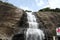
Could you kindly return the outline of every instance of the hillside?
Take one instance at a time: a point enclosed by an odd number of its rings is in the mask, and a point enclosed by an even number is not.
[[[52,35],[56,35],[56,31],[55,33],[57,27],[60,27],[60,10],[58,13],[57,9],[52,9],[54,10],[50,9],[45,9],[47,8],[40,10],[37,12],[37,14],[44,28],[48,30],[48,33],[52,33],[50,34]],[[52,10],[52,11],[51,12],[51,10]],[[51,32],[49,32],[49,31],[50,31]]]
[[[0,1],[0,38],[5,38],[6,36],[6,38],[12,35],[12,34],[16,34],[14,33],[18,30],[16,30],[18,22],[19,22],[22,16],[24,11],[23,10],[18,8],[11,4],[4,2]]]

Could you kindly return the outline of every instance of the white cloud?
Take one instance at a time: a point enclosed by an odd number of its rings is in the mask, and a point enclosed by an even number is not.
[[[26,6],[20,6],[20,8],[24,10],[28,10],[32,11],[34,10]]]
[[[50,8],[60,8],[60,0],[48,0]]]
[[[44,0],[34,0],[36,1],[36,5],[39,7],[43,7],[39,9],[45,8],[50,6],[46,4],[49,2],[45,3]]]
[[[38,6],[42,6],[44,3],[45,5],[44,0],[35,0],[37,5]]]
[[[42,8],[49,7],[55,9],[56,8],[60,8],[60,0],[47,0],[48,4],[45,6],[42,5],[47,4],[43,2],[45,1],[43,0],[35,0],[38,7],[39,5],[39,7],[42,6],[44,7]]]

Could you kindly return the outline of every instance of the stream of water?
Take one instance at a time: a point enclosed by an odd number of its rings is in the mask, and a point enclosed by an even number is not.
[[[26,40],[43,40],[44,38],[44,34],[42,30],[38,29],[38,25],[35,15],[34,16],[32,12],[26,12],[27,14],[27,16],[29,27],[27,30],[26,35]]]

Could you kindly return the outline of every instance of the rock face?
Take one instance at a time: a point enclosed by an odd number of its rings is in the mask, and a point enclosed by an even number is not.
[[[25,12],[21,18],[21,20],[18,25],[19,26],[21,27],[19,28],[27,28],[28,27],[28,23],[27,20],[28,22],[27,18],[27,14]]]
[[[17,26],[19,21],[20,21],[22,16],[24,12],[23,10],[11,5],[11,4],[0,2],[0,39],[7,39],[14,35],[15,33],[16,31],[17,33],[18,26]],[[10,39],[9,38],[9,40],[10,40]]]
[[[45,29],[50,30],[48,32],[52,34],[50,35],[56,35],[56,31],[55,33],[56,27],[59,27],[60,25],[60,12],[38,12],[37,14],[41,22]]]

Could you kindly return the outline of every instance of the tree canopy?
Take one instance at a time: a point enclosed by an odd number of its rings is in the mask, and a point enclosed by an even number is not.
[[[51,9],[49,7],[45,8],[38,11],[49,11],[56,12],[60,12],[60,8]]]

